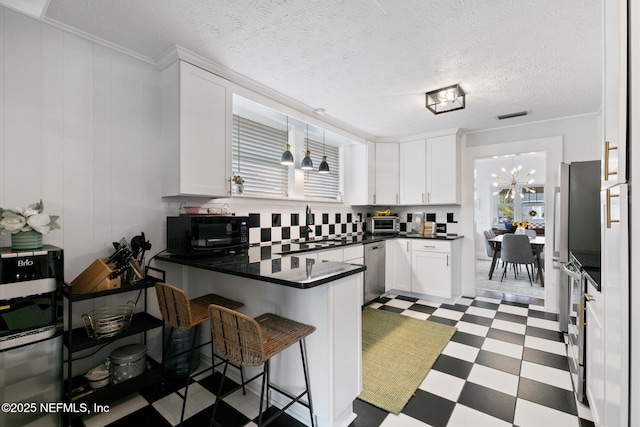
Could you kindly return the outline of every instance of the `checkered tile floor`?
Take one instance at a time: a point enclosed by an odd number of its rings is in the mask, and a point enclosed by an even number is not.
[[[555,315],[534,304],[483,297],[462,298],[454,305],[442,304],[404,296],[387,295],[369,307],[455,326],[458,330],[410,401],[399,415],[390,414],[359,400],[355,400],[354,407],[358,417],[350,427],[410,427],[505,426],[584,427],[593,425],[589,409],[575,400],[567,362],[564,340]],[[87,426],[169,426],[178,424],[182,401],[174,394],[163,390],[154,397],[152,389],[130,395],[111,407],[111,411],[83,420]],[[219,378],[217,374],[205,376],[190,386],[185,426],[207,425]],[[257,425],[258,399],[249,393],[245,396],[239,391],[226,399],[219,411],[224,427]],[[284,414],[272,426],[302,426],[295,420]]]

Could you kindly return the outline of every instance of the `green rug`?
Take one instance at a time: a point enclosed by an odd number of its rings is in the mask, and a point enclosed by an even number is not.
[[[455,332],[457,328],[433,322],[421,320],[378,309],[366,308],[362,314],[363,390],[359,398],[389,412],[399,414],[424,379],[436,360]]]

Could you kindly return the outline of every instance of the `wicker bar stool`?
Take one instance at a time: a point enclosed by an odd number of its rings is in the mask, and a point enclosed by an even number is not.
[[[170,324],[171,328],[166,345],[163,341],[162,358],[163,371],[161,376],[165,377],[164,369],[167,360],[166,353],[171,337],[175,329],[186,330],[193,328],[209,320],[208,308],[212,303],[232,309],[241,308],[243,304],[215,294],[208,294],[190,300],[185,292],[180,289],[165,283],[158,283],[155,285],[160,311],[164,321]],[[190,377],[199,375],[224,363],[224,359],[216,365],[213,339],[196,346],[197,330],[195,332],[189,349],[171,356],[176,357],[189,352],[189,366],[195,349],[211,344],[213,366],[191,375],[187,372],[184,395],[169,382],[165,382],[173,388],[175,393],[183,399],[180,424],[183,422]],[[242,369],[238,365],[242,379],[243,375]]]
[[[314,332],[316,327],[304,324],[269,313],[253,318],[219,305],[210,305],[209,310],[213,338],[218,349],[226,360],[211,418],[210,425],[218,424],[215,420],[215,416],[218,405],[222,399],[252,381],[262,376],[262,381],[258,425],[262,427],[270,423],[292,405],[297,402],[308,408],[310,413],[311,427],[315,427],[306,358],[305,337]],[[297,342],[300,344],[300,348],[306,389],[300,394],[296,396],[271,384],[269,380],[271,358]],[[222,394],[222,388],[229,363],[235,363],[241,366],[258,366],[263,365],[263,371],[247,381],[243,380],[241,385]],[[263,422],[263,413],[262,408],[265,392],[267,396],[266,409],[269,405],[268,396],[271,388],[292,400],[288,404]],[[300,399],[307,394],[307,402]]]

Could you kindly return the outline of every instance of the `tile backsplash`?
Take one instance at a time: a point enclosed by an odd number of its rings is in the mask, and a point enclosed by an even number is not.
[[[249,245],[268,245],[274,243],[286,243],[305,238],[307,232],[306,213],[306,204],[300,205],[269,205],[263,202],[254,204],[244,203],[234,203],[230,201],[224,204],[224,208],[236,215],[249,217]],[[312,217],[308,237],[313,239],[346,237],[366,233],[366,218],[372,215],[378,208],[365,206],[361,207],[353,207],[346,205],[334,206],[319,203],[311,205]],[[460,206],[404,206],[392,208],[392,214],[399,216],[400,232],[411,231],[412,216],[414,212],[424,212],[427,219],[440,223],[447,223],[447,234],[459,234],[459,226],[457,222],[460,212]],[[171,203],[167,207],[167,214],[176,214],[179,206]],[[214,211],[220,207],[216,204],[211,206],[205,205],[201,210],[204,214],[209,206]]]

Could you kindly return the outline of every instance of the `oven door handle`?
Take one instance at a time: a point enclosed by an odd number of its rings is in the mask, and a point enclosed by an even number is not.
[[[574,271],[569,268],[567,263],[560,263],[562,270],[562,272],[571,278],[578,280],[582,280],[582,274],[578,272]]]

